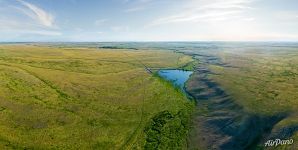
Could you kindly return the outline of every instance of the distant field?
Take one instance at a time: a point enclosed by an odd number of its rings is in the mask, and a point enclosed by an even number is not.
[[[228,48],[224,45],[216,50],[212,49],[211,51],[194,49],[189,51],[190,55],[194,55],[199,60],[205,61],[198,65],[201,67],[193,79],[189,86],[193,93],[202,94],[197,96],[198,100],[203,99],[209,100],[198,104],[198,114],[199,122],[212,122],[217,125],[213,128],[221,128],[224,137],[233,137],[236,144],[243,146],[249,142],[253,145],[258,144],[262,148],[267,139],[293,139],[295,144],[268,148],[269,149],[295,149],[298,147],[297,143],[298,139],[298,62],[298,47],[284,44],[261,44],[229,43]],[[257,140],[259,143],[254,143],[249,140]],[[232,146],[232,144],[222,145],[223,146]],[[205,74],[206,69],[210,71]],[[215,138],[211,136],[211,141]],[[244,141],[242,145],[238,144]],[[202,77],[202,74],[207,76]],[[222,133],[216,132],[220,135]],[[218,140],[224,139],[223,137]]]
[[[193,105],[180,91],[174,88],[168,83],[149,73],[144,69],[144,65],[151,68],[177,68],[185,66],[189,68],[189,63],[193,61],[191,57],[171,51],[154,50],[106,49],[69,47],[65,48],[25,45],[0,45],[0,149],[118,149],[170,147],[185,147],[189,118]]]
[[[211,65],[210,67],[217,75],[213,75],[212,78],[214,79],[235,98],[236,102],[242,106],[249,112],[253,113],[266,115],[287,114],[287,117],[276,124],[272,130],[272,134],[279,134],[279,138],[293,138],[294,142],[294,145],[288,145],[277,148],[282,149],[286,147],[293,149],[298,148],[298,131],[298,107],[298,51],[297,47],[259,47],[257,48],[247,48],[243,50],[227,50],[217,55],[221,58],[222,62],[230,65],[230,67],[224,67],[216,65]]]
[[[226,88],[239,98],[238,102],[247,107],[251,111],[259,113],[274,113],[284,111],[294,111],[298,110],[298,48],[293,48],[281,47],[276,50],[273,48],[267,51],[261,48],[252,49],[247,49],[244,51],[234,51],[228,50],[218,55],[224,63],[231,65],[231,67],[223,67],[214,65],[210,66],[215,73],[219,73],[219,75],[213,77],[218,81]],[[298,119],[297,115],[295,119]]]

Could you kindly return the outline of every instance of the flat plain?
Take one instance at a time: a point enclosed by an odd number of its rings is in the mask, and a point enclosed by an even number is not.
[[[175,147],[185,147],[189,117],[194,104],[188,100],[185,95],[175,88],[171,84],[148,72],[144,67],[161,68],[174,68],[183,66],[192,61],[192,57],[170,51],[156,50],[137,50],[125,49],[93,48],[73,46],[64,47],[33,44],[1,44],[0,50],[0,149],[122,149],[142,148]],[[157,128],[163,134],[155,133]]]
[[[0,44],[0,148],[7,149],[156,149],[285,149],[296,150],[298,137],[298,77],[298,48],[297,43],[268,43],[182,42],[156,43],[99,43],[37,44],[33,43],[21,44]],[[177,88],[157,75],[155,71],[162,69],[176,69],[195,71],[185,85],[186,92],[193,97],[188,97]],[[294,144],[274,147],[265,147],[264,142],[276,139],[294,139]]]

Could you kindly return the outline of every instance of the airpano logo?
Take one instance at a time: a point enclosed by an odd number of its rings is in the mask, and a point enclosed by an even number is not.
[[[293,140],[293,139],[284,140],[278,139],[274,139],[276,140],[270,140],[266,141],[265,146],[266,147],[271,147],[275,146],[276,147],[280,145],[292,145],[294,141]]]

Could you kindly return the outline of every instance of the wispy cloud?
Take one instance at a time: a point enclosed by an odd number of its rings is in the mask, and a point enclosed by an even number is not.
[[[211,1],[203,0],[194,0],[181,7],[183,9],[178,11],[173,15],[167,16],[165,16],[157,19],[150,23],[149,26],[154,26],[162,24],[174,23],[185,22],[202,22],[219,21],[223,21],[232,19],[247,20],[251,20],[252,22],[253,18],[251,17],[243,16],[244,13],[251,9],[254,9],[249,5],[254,1],[250,0],[215,0]]]
[[[58,36],[62,35],[62,33],[55,31],[41,30],[35,30],[31,31],[26,31],[22,33],[31,34],[41,35],[54,36]]]
[[[28,9],[26,11],[25,9],[25,14],[27,15],[38,22],[42,25],[46,27],[55,27],[54,23],[54,19],[53,15],[52,15],[41,8],[37,7],[37,6],[32,4],[28,2],[22,1],[24,0],[16,0],[19,2]]]
[[[107,19],[100,19],[96,20],[94,24],[97,26],[103,25],[106,21],[107,23]]]
[[[296,20],[298,17],[298,12],[296,11],[279,11],[275,13],[274,17],[280,20],[287,21],[292,20]]]
[[[34,23],[28,22],[22,22],[17,20],[6,18],[0,18],[0,31],[5,30],[31,30],[35,28],[36,27]]]
[[[2,31],[2,33],[9,33],[19,35],[34,35],[49,36],[59,36],[63,34],[57,31],[41,30],[4,30],[6,31]]]
[[[145,9],[145,7],[143,6],[137,6],[135,7],[129,8],[124,11],[125,12],[129,13],[130,12],[135,12],[140,11]]]
[[[124,12],[128,13],[140,11],[147,9],[147,8],[151,3],[152,2],[154,1],[152,0],[124,0],[123,2],[127,4],[128,4],[132,5],[128,8],[124,10]]]
[[[113,32],[128,32],[129,31],[129,27],[127,26],[114,26],[110,28]]]
[[[55,24],[54,16],[37,6],[22,0],[16,0],[14,1],[5,1],[1,4],[3,9],[0,8],[0,33],[4,35],[8,35],[14,38],[34,36],[43,37],[50,37],[61,36],[62,34],[59,29]]]

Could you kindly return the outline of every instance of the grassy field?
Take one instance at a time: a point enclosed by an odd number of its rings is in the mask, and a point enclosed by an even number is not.
[[[121,47],[113,45],[99,47],[96,43],[85,45],[79,43],[75,45],[59,44],[55,45],[47,44],[30,44],[0,45],[0,149],[145,149],[184,149],[188,147],[186,139],[190,128],[190,115],[197,117],[198,126],[204,128],[204,123],[211,120],[215,122],[219,120],[218,127],[225,125],[219,118],[234,117],[235,122],[229,127],[234,128],[247,127],[247,132],[239,132],[245,137],[255,133],[251,139],[258,138],[262,139],[273,138],[293,138],[295,144],[278,147],[276,149],[296,149],[298,137],[297,131],[298,125],[298,79],[298,52],[295,46],[249,46],[242,44],[238,47],[225,48],[216,46],[212,47],[187,43],[166,43],[157,44],[153,43],[130,45],[129,43]],[[192,91],[204,100],[204,95],[210,101],[197,102],[196,113],[192,113],[195,105],[183,94],[170,83],[145,69],[146,67],[154,69],[163,68],[178,68],[186,70],[197,70],[189,85],[199,89]],[[216,100],[225,97],[230,99],[224,103],[212,103],[212,99]],[[210,132],[211,144],[214,137],[221,133]],[[235,142],[239,143],[242,138],[235,133]],[[209,135],[202,133],[204,139]],[[272,118],[278,118],[276,123]],[[212,73],[204,72],[209,69]],[[257,142],[262,145],[262,140]],[[205,147],[203,141],[201,147]]]
[[[169,51],[155,50],[134,50],[118,49],[114,50],[101,48],[67,47],[60,48],[53,46],[17,44],[13,45],[0,45],[0,149],[131,149],[177,147],[185,148],[189,117],[194,105],[178,90],[173,88],[171,84],[149,73],[144,69],[144,65],[150,68],[176,68],[188,66],[193,61],[191,57]]]
[[[283,111],[295,111],[298,107],[298,77],[298,52],[294,49],[281,49],[278,53],[277,51],[265,52],[261,50],[258,52],[249,49],[244,52],[228,51],[218,54],[222,61],[227,64],[232,65],[229,67],[214,65],[210,65],[210,68],[219,75],[212,76],[226,88],[233,93],[234,96],[241,97],[238,102],[247,107],[248,110],[258,113],[270,114]]]
[[[233,96],[236,102],[242,106],[247,112],[264,115],[287,114],[287,117],[276,124],[273,128],[271,133],[285,132],[279,135],[285,138],[293,138],[294,142],[294,145],[290,145],[278,147],[278,149],[294,149],[298,147],[297,143],[298,139],[297,126],[298,128],[298,58],[298,52],[296,47],[275,47],[250,47],[236,50],[226,49],[216,54],[224,64],[228,64],[228,66],[214,65],[210,65],[209,68],[216,74],[209,76],[223,87],[227,92]]]

